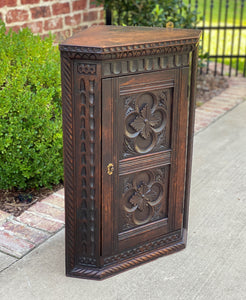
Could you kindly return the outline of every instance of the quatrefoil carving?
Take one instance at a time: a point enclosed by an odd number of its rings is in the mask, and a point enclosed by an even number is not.
[[[137,174],[129,184],[129,189],[127,189],[123,197],[123,209],[132,221],[134,225],[139,225],[144,224],[151,220],[155,212],[158,212],[160,208],[159,209],[158,204],[159,206],[163,197],[163,187],[161,182],[157,181],[157,177],[151,170],[146,172],[142,172]]]
[[[155,126],[158,126],[157,129],[159,128],[158,124],[161,124],[161,120],[162,121],[160,116],[154,116],[151,112],[150,108],[148,104],[146,104],[140,112],[138,116],[136,118],[130,125],[131,127],[135,129],[136,132],[140,132],[138,133],[145,139],[146,139],[150,136],[151,132],[156,130]]]
[[[139,153],[146,153],[152,150],[155,146],[157,142],[158,135],[163,131],[166,125],[167,119],[167,115],[165,110],[163,106],[159,105],[158,106],[159,102],[154,94],[150,93],[143,93],[138,96],[135,102],[135,107],[127,117],[125,121],[125,134],[127,138],[133,140],[135,151]]]

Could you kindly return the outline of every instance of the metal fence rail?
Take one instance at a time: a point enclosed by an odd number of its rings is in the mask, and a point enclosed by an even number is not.
[[[231,76],[232,75],[238,76],[240,74],[246,77],[246,6],[245,4],[246,0],[180,0],[180,4],[184,3],[189,5],[189,10],[194,10],[199,13],[197,17],[201,19],[197,25],[197,28],[201,29],[203,32],[201,39],[201,53],[208,53],[208,59],[206,62],[206,66],[200,69],[200,72],[208,72],[212,64],[214,75],[218,74]],[[116,12],[106,11],[106,24],[119,24],[121,12],[120,11]],[[182,7],[180,11],[182,12]]]
[[[201,40],[201,48],[203,53],[209,53],[209,58],[206,65],[206,72],[208,72],[210,62],[214,61],[214,74],[228,75],[229,76],[233,75],[237,76],[239,72],[246,76],[246,20],[244,20],[246,13],[245,0],[199,0],[188,1],[190,8],[202,14],[202,21],[198,24],[197,28],[201,29],[203,33]],[[229,65],[228,66],[225,72],[225,65]]]

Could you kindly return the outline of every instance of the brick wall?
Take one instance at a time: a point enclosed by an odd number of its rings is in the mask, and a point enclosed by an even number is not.
[[[93,0],[0,0],[0,17],[5,23],[7,28],[11,28],[15,31],[17,31],[21,28],[28,27],[35,33],[45,36],[50,32],[56,34],[58,41],[70,36],[74,33],[89,26],[99,24],[104,24],[104,12],[102,7],[96,7],[93,3],[92,5]]]

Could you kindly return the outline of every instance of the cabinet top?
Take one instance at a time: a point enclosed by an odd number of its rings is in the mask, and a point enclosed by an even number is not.
[[[108,54],[138,50],[163,48],[177,45],[193,45],[198,43],[201,32],[200,30],[192,29],[180,29],[172,28],[172,29],[152,27],[144,27],[110,26],[103,25],[101,26],[93,26],[76,34],[62,43],[61,43],[59,47],[61,51],[77,52],[82,53]]]

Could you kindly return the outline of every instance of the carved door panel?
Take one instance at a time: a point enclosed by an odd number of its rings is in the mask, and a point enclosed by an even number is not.
[[[102,81],[102,202],[103,209],[102,222],[102,255],[109,255],[115,252],[125,250],[160,237],[164,237],[171,233],[177,238],[177,232],[182,229],[182,215],[185,179],[186,144],[188,103],[187,97],[188,75],[188,68],[184,68],[145,74],[106,79]]]

